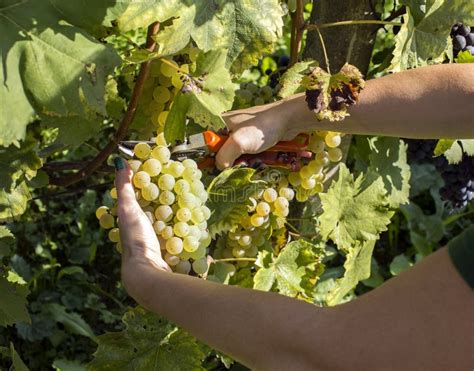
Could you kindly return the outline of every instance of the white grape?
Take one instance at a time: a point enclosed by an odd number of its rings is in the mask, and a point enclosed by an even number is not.
[[[245,257],[246,253],[246,250],[240,247],[234,247],[232,250],[232,255],[236,258],[241,258]]]
[[[163,231],[167,226],[165,222],[161,220],[157,220],[153,225],[154,230],[157,235],[161,234]]]
[[[150,154],[151,150],[150,146],[146,143],[138,143],[134,148],[134,153],[137,158],[142,159],[147,159]]]
[[[193,236],[186,236],[188,237],[184,238],[183,244],[184,250],[191,253],[197,250],[198,250],[199,246],[200,246],[199,239]]]
[[[288,177],[289,182],[292,186],[297,187],[301,184],[301,178],[298,172],[293,172],[289,174]]]
[[[161,73],[166,77],[171,78],[176,72],[179,67],[179,66],[175,61],[171,60],[167,60],[168,63],[167,63],[162,62],[160,68]],[[173,65],[172,66],[168,64],[169,63]]]
[[[149,174],[151,178],[152,177],[156,177],[160,174],[162,170],[162,166],[160,161],[156,159],[152,158],[143,163],[142,168],[142,170]]]
[[[202,234],[201,229],[196,225],[192,225],[189,227],[189,231],[188,236],[192,236],[200,239]]]
[[[185,168],[182,175],[183,179],[184,179],[190,182],[193,180],[197,180],[201,179],[202,175],[202,172],[198,169],[189,168]]]
[[[158,121],[159,126],[164,127],[166,123],[167,119],[169,115],[169,111],[164,111],[159,113],[157,121]]]
[[[161,236],[166,240],[167,240],[171,239],[174,235],[173,228],[170,226],[166,226],[161,233]]]
[[[256,227],[260,227],[261,226],[265,223],[265,219],[264,217],[257,214],[255,214],[251,216],[251,222],[252,226]]]
[[[175,184],[173,188],[174,190],[177,195],[182,195],[190,191],[190,187],[189,182],[183,179],[179,179]]]
[[[165,133],[159,133],[155,139],[155,143],[159,146],[167,146],[166,140],[164,134]]]
[[[206,206],[202,206],[201,209],[202,213],[203,213],[206,220],[208,220],[211,216],[211,210]]]
[[[316,180],[314,178],[310,178],[308,179],[303,179],[301,185],[303,189],[309,190],[313,189],[316,185]]]
[[[181,261],[179,257],[178,256],[167,253],[166,252],[164,259],[168,265],[173,266],[175,266]]]
[[[280,196],[285,198],[289,201],[293,200],[295,195],[295,191],[290,188],[284,187],[279,190],[279,194]]]
[[[343,156],[342,150],[339,148],[330,148],[328,151],[328,157],[331,162],[338,162],[342,160]]]
[[[116,200],[118,197],[117,190],[115,187],[110,190],[110,194],[111,198]]]
[[[171,95],[169,89],[163,86],[158,86],[154,89],[153,94],[153,100],[157,102],[158,103],[166,103],[171,99]]]
[[[157,207],[155,211],[155,216],[157,220],[161,220],[162,221],[167,222],[171,220],[173,216],[173,211],[171,207],[167,205],[162,205],[158,207]]]
[[[309,166],[303,166],[300,170],[300,172],[299,173],[302,179],[302,180],[307,179],[309,179],[313,174]]]
[[[330,131],[330,133],[326,135],[325,140],[326,145],[330,148],[334,148],[339,146],[340,145],[342,140],[340,135],[339,135],[336,133],[331,133]]]
[[[111,242],[118,243],[120,240],[120,235],[119,230],[118,228],[114,228],[110,230],[108,234],[108,237]]]
[[[205,274],[207,272],[208,268],[207,258],[205,257],[202,258],[193,262],[192,264],[192,268],[195,273],[199,275]]]
[[[323,167],[318,161],[314,160],[312,161],[310,161],[307,166],[312,174],[316,174],[320,173],[323,169]]]
[[[158,160],[163,164],[169,163],[171,156],[170,150],[167,147],[163,146],[156,146],[151,153],[151,157],[152,157]]]
[[[150,175],[144,171],[138,171],[133,177],[133,183],[135,186],[136,187],[141,189],[149,185],[151,181]]]
[[[184,207],[191,209],[192,209],[196,206],[197,206],[198,201],[196,199],[192,194],[188,193],[184,193],[178,197],[178,202],[179,206],[183,208]]]
[[[142,167],[142,162],[138,160],[129,160],[128,162],[130,167],[134,173],[137,173],[140,169],[141,165]]]
[[[322,165],[323,166],[327,165],[329,162],[328,153],[325,151],[323,151],[316,155],[316,161]]]
[[[174,193],[173,193],[169,191],[164,191],[160,194],[159,198],[159,202],[163,205],[172,205],[175,201],[176,198],[175,197]]]
[[[194,160],[190,159],[185,159],[182,163],[186,168],[197,169],[198,169],[197,163]]]
[[[99,220],[100,226],[104,229],[110,229],[114,227],[115,223],[115,218],[110,214],[106,213],[102,215]]]
[[[159,195],[160,192],[158,186],[155,185],[157,184],[151,183],[146,187],[142,188],[141,192],[142,194],[143,199],[147,201],[153,201],[157,199]]]
[[[173,229],[174,233],[176,236],[184,238],[185,237],[189,234],[189,226],[187,223],[183,222],[178,222],[174,225]]]
[[[172,237],[166,241],[166,248],[167,252],[171,254],[176,255],[180,254],[183,250],[183,241],[181,238],[177,237]]]
[[[159,188],[165,191],[172,191],[175,184],[175,179],[172,175],[168,174],[164,174],[159,177],[158,184]]]
[[[274,205],[276,209],[281,209],[288,208],[289,206],[289,201],[285,198],[280,196],[275,200]]]
[[[242,235],[240,239],[238,240],[238,244],[243,247],[251,246],[249,245],[252,243],[252,239],[250,235]]]
[[[188,222],[191,218],[191,210],[190,210],[187,208],[181,208],[177,211],[176,216],[177,220],[181,222]]]
[[[191,269],[191,264],[189,261],[183,260],[182,259],[175,267],[175,272],[177,273],[184,274],[186,275],[190,273]]]
[[[260,216],[264,217],[270,214],[271,209],[270,205],[266,202],[259,202],[256,208],[256,213]]]
[[[265,190],[263,194],[263,197],[266,202],[271,203],[273,202],[277,199],[278,195],[277,191],[276,190],[272,188],[269,188]]]
[[[108,207],[104,206],[100,206],[96,211],[96,215],[97,219],[100,219],[104,214],[108,213],[109,209]]]
[[[192,210],[191,215],[191,220],[194,222],[192,223],[198,224],[206,220],[204,214],[200,208],[196,208]]]
[[[184,165],[181,162],[175,161],[171,163],[168,172],[169,170],[169,174],[176,178],[180,177],[183,173],[185,169]]]

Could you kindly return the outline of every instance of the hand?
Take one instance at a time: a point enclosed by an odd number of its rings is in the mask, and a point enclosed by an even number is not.
[[[118,157],[115,162],[117,171],[115,184],[117,189],[118,199],[118,222],[120,230],[120,237],[123,250],[122,259],[122,280],[125,287],[131,296],[136,298],[140,292],[143,286],[143,280],[147,279],[147,273],[159,270],[171,272],[171,269],[163,259],[161,254],[160,243],[149,220],[137,202],[134,189],[131,182],[133,173],[126,161]]]
[[[221,170],[232,165],[237,158],[244,154],[254,154],[262,152],[273,146],[278,142],[284,140],[291,140],[299,134],[298,129],[290,129],[288,126],[287,114],[280,109],[280,102],[260,106],[231,112],[223,116],[231,132],[230,136],[216,156],[216,165]]]

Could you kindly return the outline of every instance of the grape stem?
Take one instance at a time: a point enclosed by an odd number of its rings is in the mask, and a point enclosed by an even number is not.
[[[254,258],[226,258],[224,259],[213,259],[214,264],[215,263],[222,262],[240,262],[238,261],[245,262],[254,262],[258,259]]]
[[[349,20],[345,21],[341,21],[319,24],[307,23],[304,27],[304,29],[309,31],[314,30],[322,29],[332,27],[352,25],[386,25],[401,26],[404,24],[400,22],[395,22],[379,20]]]
[[[299,55],[301,50],[303,36],[305,29],[304,13],[304,9],[303,0],[296,0],[296,11],[291,14],[292,21],[291,34],[290,59],[290,66],[294,65],[298,60]]]
[[[116,149],[118,143],[126,137],[129,128],[134,119],[140,97],[141,97],[149,72],[151,64],[150,60],[142,62],[140,69],[136,84],[135,84],[129,104],[118,129],[114,136],[105,147],[101,150],[99,154],[76,173],[50,179],[50,184],[58,186],[66,187],[78,182],[87,178],[97,171],[107,159]],[[159,32],[160,26],[160,22],[155,22],[148,27],[147,39],[146,44],[146,49],[151,52],[155,51],[157,44],[153,37]]]

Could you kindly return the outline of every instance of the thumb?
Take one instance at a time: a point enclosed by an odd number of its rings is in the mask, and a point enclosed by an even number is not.
[[[226,141],[222,147],[217,154],[216,159],[216,165],[218,169],[223,170],[228,167],[232,166],[235,160],[243,154],[242,148],[235,140],[232,134]]]
[[[117,156],[114,160],[116,171],[116,176],[115,185],[117,190],[118,200],[118,204],[119,208],[123,208],[125,206],[130,207],[133,205],[137,204],[135,193],[132,183],[132,179],[133,173],[127,161]]]

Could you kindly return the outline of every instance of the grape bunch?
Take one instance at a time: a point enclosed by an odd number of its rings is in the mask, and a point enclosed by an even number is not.
[[[250,198],[250,203],[247,213],[241,216],[240,223],[232,230],[226,234],[223,246],[215,252],[214,257],[218,258],[229,259],[255,258],[260,250],[266,246],[271,248],[271,242],[270,237],[285,227],[286,219],[289,213],[289,202],[295,197],[295,192],[290,188],[282,186],[277,189],[270,187],[262,191],[256,197]],[[237,261],[237,266],[242,267],[248,265],[248,261]]]
[[[308,148],[314,155],[312,159],[307,164],[303,166],[297,171],[290,172],[288,175],[288,182],[296,190],[296,200],[299,202],[305,202],[312,196],[324,190],[325,170],[330,163],[336,163],[342,160],[343,156],[343,152],[339,147],[342,141],[343,133],[324,131],[317,131],[311,134]]]
[[[205,205],[208,195],[201,180],[202,174],[194,160],[187,159],[182,162],[172,160],[170,152],[161,133],[156,139],[157,146],[151,147],[145,143],[140,143],[135,146],[134,152],[137,159],[128,160],[133,173],[133,184],[138,202],[153,226],[155,233],[166,242],[161,246],[165,261],[178,273],[188,274],[192,269],[195,273],[201,275],[207,272],[208,267],[207,258],[207,248],[211,242],[211,238],[207,228],[207,222],[212,212]],[[96,215],[102,228],[109,230],[109,239],[116,244],[119,251],[121,250],[119,229],[115,227],[116,207],[109,210],[106,206],[102,206],[97,209]],[[111,197],[117,199],[117,193],[115,188],[111,190]]]
[[[163,132],[165,124],[175,96],[183,88],[184,80],[190,72],[194,71],[196,67],[196,62],[200,49],[191,47],[187,49],[185,54],[175,57],[181,64],[172,59],[158,59],[153,61],[150,68],[150,76],[146,82],[145,86],[145,90],[141,97],[140,104],[143,108],[143,113],[149,118],[156,132],[159,133]]]
[[[234,109],[247,108],[247,107],[256,106],[262,105],[274,101],[275,90],[267,85],[260,87],[250,81],[249,83],[242,83],[239,88],[236,92],[236,98],[234,104]]]
[[[464,51],[468,51],[474,57],[474,30],[469,26],[460,23],[456,23],[452,28],[451,33],[451,39],[452,37],[454,55],[457,56],[460,52]]]
[[[407,155],[410,163],[421,164],[429,163],[434,165],[444,181],[444,185],[440,191],[442,199],[451,203],[453,207],[458,209],[466,207],[469,202],[473,200],[474,194],[474,157],[470,156],[464,155],[462,161],[458,164],[453,165],[448,163],[447,159],[443,156],[434,157],[434,150],[437,144],[437,140],[406,140],[408,147]]]

